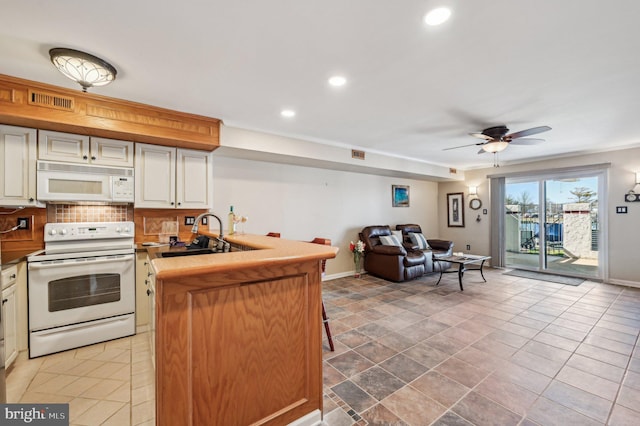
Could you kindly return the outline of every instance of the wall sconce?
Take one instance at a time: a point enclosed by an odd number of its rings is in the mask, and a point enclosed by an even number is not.
[[[469,195],[472,196],[477,196],[477,186],[470,186],[468,187]]]

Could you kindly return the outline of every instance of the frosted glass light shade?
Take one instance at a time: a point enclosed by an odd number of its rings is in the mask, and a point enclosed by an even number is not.
[[[117,71],[111,64],[97,57],[90,54],[72,49],[60,48],[54,48],[49,51],[51,61],[62,74],[81,85],[84,93],[90,87],[107,85],[116,78]]]
[[[487,152],[494,153],[502,151],[507,148],[507,147],[509,143],[504,141],[493,141],[485,144],[481,147],[483,150]]]

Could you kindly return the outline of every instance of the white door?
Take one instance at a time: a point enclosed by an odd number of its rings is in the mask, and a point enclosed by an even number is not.
[[[0,205],[12,206],[21,205],[36,206],[36,152],[37,142],[35,129],[0,125],[0,163],[2,167],[0,173]]]
[[[90,137],[90,158],[92,164],[103,165],[129,167],[133,167],[133,152],[134,146],[133,142],[95,137]]]
[[[38,159],[43,160],[82,163],[89,163],[89,136],[41,130],[38,133]]]
[[[212,153],[205,151],[178,149],[177,154],[176,179],[176,196],[178,208],[211,209],[212,187]]]
[[[175,207],[176,148],[136,143],[135,166],[135,207],[158,208],[171,208]]]

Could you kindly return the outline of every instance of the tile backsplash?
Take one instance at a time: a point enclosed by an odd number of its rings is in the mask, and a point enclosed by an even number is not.
[[[130,221],[134,221],[134,210],[132,205],[82,205],[60,204],[51,204],[47,206],[47,222],[52,223],[79,222],[107,222]]]

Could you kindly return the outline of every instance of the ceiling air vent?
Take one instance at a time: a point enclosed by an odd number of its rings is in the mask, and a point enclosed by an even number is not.
[[[365,158],[365,151],[355,150],[352,149],[352,158],[357,159],[364,160]]]
[[[29,104],[61,110],[74,111],[74,98],[70,97],[66,97],[55,94],[39,91],[29,90]]]

